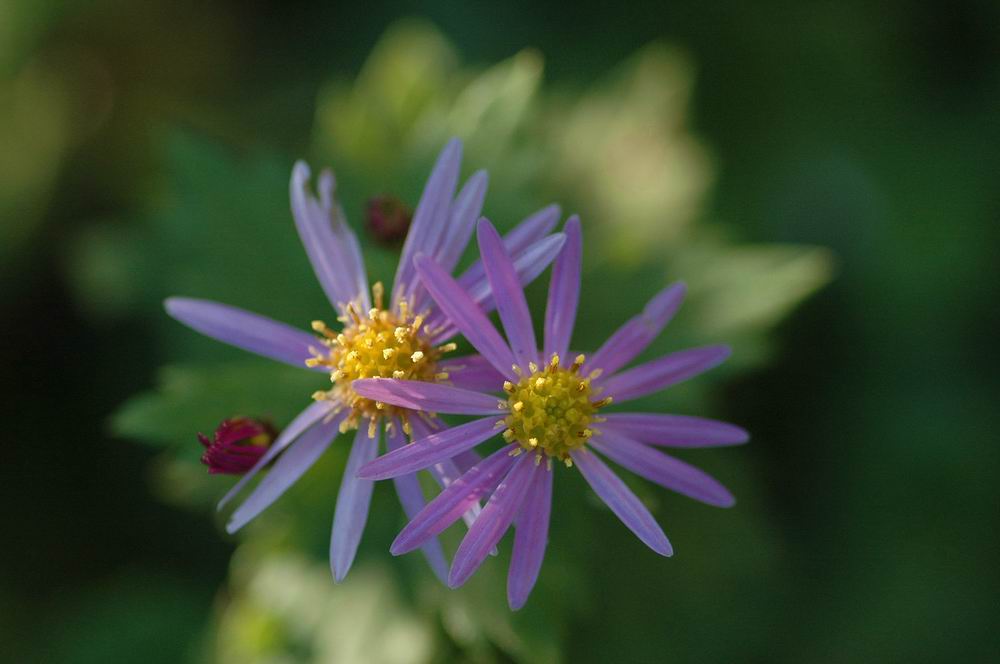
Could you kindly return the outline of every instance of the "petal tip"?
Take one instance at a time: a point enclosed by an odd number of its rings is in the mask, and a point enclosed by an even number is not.
[[[307,163],[301,159],[297,159],[293,166],[292,173],[292,181],[297,186],[302,186],[311,176],[311,170]]]
[[[664,557],[672,557],[674,554],[674,550],[672,545],[667,537],[664,534],[662,542],[656,542],[656,546],[649,545],[653,551]]]
[[[477,232],[477,236],[481,235],[490,231],[498,235],[497,231],[491,221],[486,216],[480,216],[476,224]]]
[[[331,570],[334,582],[338,584],[344,581],[351,567],[351,563],[346,564],[346,567],[341,561],[331,561]]]
[[[175,296],[171,296],[163,300],[163,306],[166,313],[174,318],[177,310],[182,307],[185,301],[185,298]]]

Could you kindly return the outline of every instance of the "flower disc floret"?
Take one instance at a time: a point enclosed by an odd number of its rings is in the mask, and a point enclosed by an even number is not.
[[[346,314],[338,319],[345,325],[340,333],[331,330],[321,321],[313,321],[312,328],[322,336],[320,342],[323,346],[309,362],[309,366],[323,366],[329,368],[333,388],[314,393],[313,399],[334,401],[350,407],[352,412],[341,424],[342,432],[355,427],[363,417],[371,418],[369,426],[372,435],[379,419],[397,417],[402,419],[407,433],[409,428],[406,410],[357,395],[351,387],[353,380],[367,378],[392,378],[430,382],[448,380],[448,373],[435,371],[437,362],[444,353],[454,350],[456,344],[450,343],[435,347],[429,342],[429,334],[423,324],[424,315],[414,315],[405,300],[400,302],[395,311],[381,308],[383,291],[380,282],[372,286],[376,305],[363,318],[353,304],[345,306]]]
[[[570,452],[583,446],[593,434],[592,424],[604,420],[597,416],[598,409],[612,402],[610,398],[594,400],[598,391],[591,383],[598,373],[583,377],[578,372],[584,361],[584,355],[578,356],[570,367],[561,367],[558,355],[553,355],[551,361],[541,369],[533,363],[529,365],[530,375],[525,375],[515,366],[515,370],[521,377],[518,383],[504,382],[504,388],[508,395],[506,404],[509,414],[504,420],[506,427],[503,436],[509,442],[518,442],[524,450],[546,455],[571,465]]]

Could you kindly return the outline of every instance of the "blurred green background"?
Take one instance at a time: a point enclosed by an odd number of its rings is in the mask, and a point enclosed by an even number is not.
[[[557,3],[85,2],[2,0],[0,4],[0,356],[6,437],[2,484],[5,545],[0,553],[0,660],[15,662],[987,661],[996,654],[996,495],[1000,238],[1000,7],[994,2],[713,2]],[[360,232],[364,200],[387,191],[414,203],[434,154],[453,133],[466,140],[465,174],[487,167],[492,178],[485,211],[503,228],[553,199],[583,216],[587,267],[576,345],[590,350],[670,279],[686,279],[692,294],[677,320],[648,355],[702,343],[729,341],[736,351],[725,368],[641,405],[732,420],[753,432],[750,446],[684,455],[734,489],[739,503],[720,512],[631,479],[671,537],[678,555],[665,561],[646,551],[569,473],[558,486],[549,554],[531,602],[513,617],[503,602],[507,547],[461,591],[444,591],[415,556],[392,560],[385,549],[402,522],[391,491],[377,487],[369,529],[348,582],[333,586],[324,552],[346,446],[336,445],[302,482],[241,536],[226,537],[213,505],[231,481],[204,473],[195,434],[238,412],[269,415],[283,425],[315,387],[308,378],[198,338],[163,316],[159,301],[173,293],[222,299],[301,326],[328,313],[293,231],[286,196],[291,163],[299,156],[336,169],[349,218]],[[396,253],[362,236],[371,276],[391,278]],[[529,293],[536,312],[544,301],[545,276]]]

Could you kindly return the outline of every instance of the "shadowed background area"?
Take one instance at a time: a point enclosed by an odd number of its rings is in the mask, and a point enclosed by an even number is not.
[[[91,2],[8,0],[0,5],[0,376],[7,434],[1,488],[6,545],[0,553],[0,643],[11,662],[880,661],[985,660],[995,649],[995,553],[998,375],[1000,171],[1000,8],[993,2],[634,2],[609,10],[605,2],[555,3]],[[365,200],[388,192],[414,205],[433,156],[452,133],[467,143],[463,174],[485,167],[492,173],[486,212],[503,229],[552,199],[584,218],[584,300],[574,343],[590,349],[673,278],[688,281],[691,297],[654,351],[723,341],[736,349],[726,367],[643,406],[727,419],[752,431],[751,445],[684,456],[734,489],[738,505],[723,512],[630,480],[661,522],[679,553],[666,561],[645,550],[573,477],[558,486],[550,549],[538,588],[525,610],[511,617],[501,597],[510,543],[461,591],[445,592],[414,556],[393,560],[385,549],[402,523],[391,495],[379,486],[355,571],[334,587],[325,560],[330,515],[347,449],[341,444],[246,534],[226,536],[213,506],[232,481],[204,473],[196,434],[237,413],[269,416],[283,426],[315,385],[190,333],[162,314],[161,298],[174,293],[220,299],[302,326],[328,312],[293,230],[287,202],[288,174],[296,157],[336,168],[348,218],[361,235],[371,275],[389,280],[399,251],[363,234]],[[536,313],[544,303],[545,276],[528,293]]]

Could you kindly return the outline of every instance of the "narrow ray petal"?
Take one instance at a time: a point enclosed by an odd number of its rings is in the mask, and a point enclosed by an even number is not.
[[[642,313],[632,318],[615,332],[597,351],[588,357],[582,370],[585,374],[600,367],[606,377],[611,375],[637,356],[657,337],[676,313],[684,299],[686,287],[683,283],[679,282],[669,286],[661,291],[648,302]]]
[[[505,249],[509,255],[516,257],[550,233],[558,221],[562,211],[558,205],[552,204],[528,216],[504,236],[503,241]],[[458,281],[463,287],[467,287],[474,283],[485,280],[485,272],[481,259],[474,262],[461,276]]]
[[[438,371],[448,374],[448,380],[454,387],[481,392],[500,392],[505,379],[488,360],[480,355],[471,355],[463,357],[455,358],[438,364]]]
[[[553,472],[544,467],[536,475],[521,507],[516,526],[515,537],[508,576],[507,592],[509,605],[512,610],[517,610],[523,607],[537,580],[547,544],[552,497]]]
[[[293,169],[290,185],[291,208],[298,233],[320,284],[334,308],[354,300],[359,300],[366,309],[368,300],[366,283],[359,286],[359,281],[364,278],[363,272],[359,279],[358,268],[349,245],[343,241],[351,232],[336,214],[332,198],[334,182],[332,175],[327,171],[322,178],[321,189],[324,200],[323,204],[309,193],[308,185],[311,174],[308,165],[302,161],[297,161]]]
[[[649,511],[621,479],[590,451],[583,448],[571,453],[571,457],[590,486],[623,523],[638,536],[640,540],[660,555],[669,556],[674,552],[666,536]]]
[[[413,264],[414,257],[421,253],[430,253],[434,249],[433,243],[438,236],[442,226],[447,223],[451,204],[458,178],[462,154],[462,143],[457,139],[452,139],[441,152],[429,177],[414,213],[413,220],[406,238],[396,273],[392,294],[392,302],[396,303],[403,297],[408,297],[415,285],[415,274]]]
[[[481,461],[482,457],[473,449],[469,449],[455,455],[452,459],[459,471],[463,473],[475,466]]]
[[[416,267],[424,285],[441,310],[483,356],[487,358],[500,373],[508,378],[516,377],[512,370],[514,357],[510,349],[485,315],[470,297],[457,283],[429,258],[425,256],[419,256],[415,261]]]
[[[521,287],[526,286],[537,278],[558,254],[565,241],[565,234],[557,233],[543,238],[512,258]],[[459,284],[485,315],[495,308],[495,299],[492,294],[488,280],[484,275],[480,280],[468,286]],[[433,343],[440,343],[456,335],[460,331],[443,312],[437,311],[428,320],[428,326],[437,329],[433,339]]]
[[[360,304],[363,310],[369,308],[370,302],[368,295],[368,279],[363,257],[357,236],[346,222],[346,216],[342,206],[334,199],[335,179],[333,173],[328,169],[324,169],[320,175],[318,187],[321,204],[330,220],[330,225],[338,242],[339,255],[344,262],[344,267],[351,280],[351,292],[359,294]]]
[[[358,428],[342,478],[338,494],[332,528],[330,547],[330,562],[335,581],[339,582],[344,579],[354,560],[368,516],[374,481],[357,478],[356,473],[359,468],[376,457],[379,443],[379,429],[376,427],[374,439],[368,437],[368,420],[363,420]]]
[[[440,237],[428,241],[425,252],[433,258],[444,271],[451,274],[469,242],[477,220],[481,214],[488,183],[487,171],[480,170],[473,174],[462,188],[451,207],[447,224],[443,224]],[[418,278],[412,290],[413,307],[417,312],[431,309],[428,293]]]
[[[602,431],[619,434],[644,443],[674,447],[708,447],[741,444],[749,441],[749,434],[742,428],[725,422],[690,416],[644,413],[609,413],[605,415],[606,421],[599,426]]]
[[[481,459],[472,449],[460,452],[454,457],[440,460],[427,468],[442,490],[458,479],[470,468],[478,463]],[[448,428],[440,419],[436,421],[437,426],[432,429],[421,417],[411,418],[414,441],[423,439],[433,434],[445,432]],[[469,527],[473,524],[481,511],[481,506],[479,502],[475,502],[463,516],[463,520]],[[472,463],[464,463],[461,468],[455,461],[457,457],[465,462],[469,460],[466,455],[471,455]]]
[[[483,415],[499,413],[498,406],[500,402],[497,397],[442,384],[411,380],[384,378],[359,379],[352,383],[352,389],[359,395],[377,401],[415,410],[452,414]]]
[[[616,403],[620,403],[656,392],[700,374],[722,363],[730,354],[730,349],[726,346],[704,346],[674,353],[626,371],[601,381],[606,394],[613,397]]]
[[[326,416],[331,414],[334,404],[326,401],[314,401],[298,415],[283,429],[278,437],[266,452],[246,474],[231,488],[219,502],[216,508],[220,510],[233,498],[265,467],[280,453],[292,443],[304,432]],[[340,416],[337,420],[338,424],[344,417]]]
[[[473,449],[468,449],[458,453],[451,459],[459,472],[458,475],[463,474],[480,462],[483,458]],[[412,420],[415,434],[419,431],[425,432],[418,437],[424,437],[433,433],[445,430],[450,426],[436,417],[430,417],[425,420],[422,418]]]
[[[390,550],[393,555],[400,555],[418,547],[429,538],[439,534],[464,514],[472,504],[491,492],[516,460],[509,453],[518,446],[513,444],[502,448],[485,459],[467,472],[436,497],[402,530],[393,543]]]
[[[524,454],[517,459],[507,475],[500,483],[480,515],[462,541],[454,557],[447,584],[453,588],[460,586],[465,583],[468,579],[483,562],[490,550],[494,548],[507,530],[518,511],[536,475],[549,472],[535,461],[534,455]]]
[[[504,249],[499,234],[488,220],[481,218],[478,224],[477,231],[480,251],[493,296],[497,304],[497,309],[516,361],[526,372],[530,363],[538,363],[537,347],[531,317],[524,294],[512,261]]]
[[[310,349],[323,347],[318,340],[311,335],[274,320],[234,307],[206,300],[178,297],[171,297],[164,301],[166,312],[172,317],[191,328],[205,335],[238,348],[301,368],[307,368],[305,362],[314,355]]]
[[[555,354],[566,358],[574,325],[580,292],[582,241],[579,218],[575,215],[567,221],[564,230],[566,241],[553,266],[547,305],[544,332],[544,360]]]
[[[639,442],[605,432],[600,436],[594,437],[589,444],[620,465],[649,480],[674,491],[710,505],[722,507],[731,507],[735,502],[733,495],[721,483],[702,471]]]
[[[451,273],[461,257],[473,233],[476,221],[480,216],[488,185],[488,174],[481,170],[471,176],[457,196],[451,210],[449,224],[445,233],[434,251],[429,253],[445,272]]]
[[[508,252],[518,276],[519,284],[523,287],[535,280],[558,255],[565,243],[565,233],[555,233],[539,240],[517,253]],[[495,306],[495,302],[488,277],[484,274],[475,280],[468,281],[464,279],[457,282],[482,309],[486,312],[492,311]]]
[[[426,503],[419,479],[416,474],[408,474],[393,478],[393,480],[399,499],[408,520],[413,519],[424,507]],[[443,583],[447,582],[448,563],[444,555],[440,541],[436,538],[430,538],[422,545],[421,550],[433,572]],[[387,435],[387,446],[389,453],[401,448],[406,444],[405,436],[398,421]]]
[[[241,505],[236,509],[226,527],[227,531],[232,534],[238,530],[269,506],[305,473],[328,447],[337,435],[341,418],[335,417],[329,421],[317,424],[302,434],[278,459],[274,466]]]
[[[362,467],[358,472],[361,478],[376,480],[386,479],[426,468],[442,460],[450,458],[462,450],[469,449],[488,439],[497,433],[495,426],[496,418],[484,418],[435,433],[411,443],[401,449],[387,454]]]

